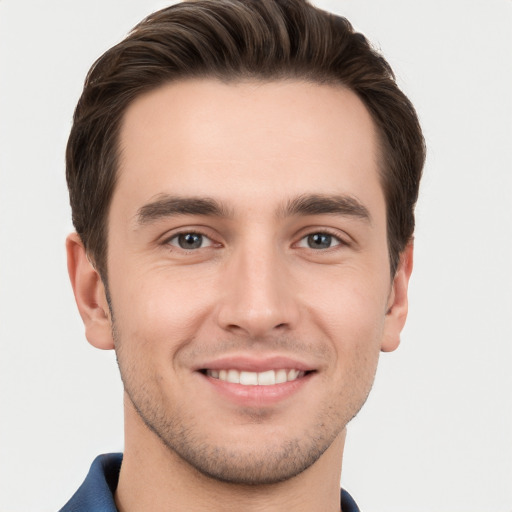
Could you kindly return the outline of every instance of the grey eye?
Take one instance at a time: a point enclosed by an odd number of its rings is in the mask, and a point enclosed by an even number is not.
[[[330,248],[332,240],[332,236],[327,234],[321,233],[315,233],[307,237],[308,247],[315,249],[321,249]]]
[[[321,249],[328,249],[341,243],[339,239],[336,237],[327,233],[317,232],[319,233],[313,233],[303,238],[299,243],[299,247],[303,247],[320,250]]]
[[[175,236],[169,240],[169,244],[173,246],[178,247],[185,250],[191,250],[198,249],[212,245],[212,244],[209,238],[199,233],[188,232],[190,233],[182,233]]]

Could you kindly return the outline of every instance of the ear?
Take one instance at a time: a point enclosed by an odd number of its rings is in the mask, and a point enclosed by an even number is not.
[[[86,337],[90,344],[101,349],[114,349],[110,312],[103,283],[100,276],[87,256],[85,249],[78,234],[72,233],[66,238],[67,263],[69,276],[80,315],[84,324]]]
[[[398,346],[400,342],[400,334],[405,324],[408,311],[408,285],[413,266],[413,244],[411,241],[401,254],[398,268],[394,277],[387,305],[384,332],[381,348],[382,352],[387,352],[395,350]]]

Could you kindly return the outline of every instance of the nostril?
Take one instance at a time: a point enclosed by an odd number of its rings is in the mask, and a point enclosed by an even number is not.
[[[238,331],[243,330],[242,327],[236,324],[230,324],[225,327],[229,330],[234,331]]]

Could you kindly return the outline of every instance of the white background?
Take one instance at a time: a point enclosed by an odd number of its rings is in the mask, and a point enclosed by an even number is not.
[[[399,83],[417,107],[430,149],[417,214],[415,271],[412,278],[410,317],[398,352],[383,355],[374,390],[366,406],[349,428],[342,481],[365,512],[512,512],[512,0],[319,0],[316,4],[345,15],[381,49],[395,69]],[[82,481],[95,454],[122,450],[122,391],[113,354],[95,350],[87,344],[66,276],[64,237],[72,229],[64,176],[64,151],[72,114],[87,70],[98,55],[122,38],[139,19],[166,3],[148,0],[87,0],[0,0],[0,512],[52,511],[63,505]]]

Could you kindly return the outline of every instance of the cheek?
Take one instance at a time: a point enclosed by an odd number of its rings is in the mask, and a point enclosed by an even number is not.
[[[388,282],[382,279],[381,274],[369,272],[364,273],[357,269],[344,269],[339,275],[335,275],[323,280],[317,279],[314,287],[310,285],[309,290],[316,290],[315,293],[310,293],[307,302],[310,313],[323,331],[327,333],[342,352],[354,350],[359,344],[361,350],[365,347],[374,348],[379,345],[383,332],[388,291]]]
[[[145,358],[154,357],[163,362],[163,358],[167,361],[172,357],[172,353],[192,340],[206,310],[207,297],[204,292],[204,286],[200,286],[193,280],[167,275],[163,272],[154,272],[139,276],[132,276],[129,280],[117,281],[118,286],[113,288],[111,297],[118,337],[126,345],[130,345],[129,352],[136,352]]]
[[[347,285],[336,294],[335,300],[330,301],[328,312],[323,318],[324,322],[322,326],[332,343],[334,362],[330,369],[333,373],[332,378],[338,383],[336,387],[339,391],[339,398],[342,404],[347,399],[356,412],[366,399],[373,383],[379,359],[384,330],[385,308],[384,294],[374,293],[367,287],[351,286]]]
[[[364,280],[361,273],[354,270],[323,284],[324,293],[311,296],[310,308],[309,312],[319,330],[325,334],[332,351],[333,364],[329,368],[326,379],[337,383],[333,386],[339,396],[340,408],[347,399],[354,411],[363,404],[372,386],[378,362],[384,330],[385,311],[388,283],[369,272]]]

